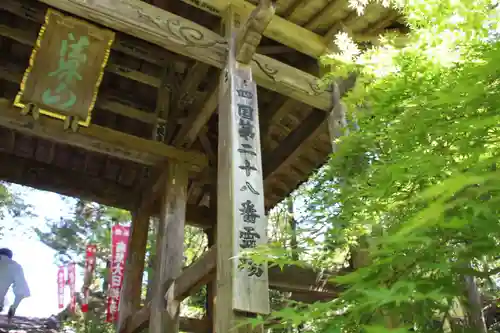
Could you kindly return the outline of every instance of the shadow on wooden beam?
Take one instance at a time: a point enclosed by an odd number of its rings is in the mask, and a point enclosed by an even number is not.
[[[302,300],[307,303],[311,303],[315,301],[324,301],[332,299],[336,297],[340,291],[339,287],[327,281],[335,273],[318,273],[309,268],[305,268],[296,266],[285,266],[282,271],[279,267],[274,266],[269,269],[269,284],[270,288],[282,291],[292,292],[297,295],[298,300]],[[211,247],[203,256],[190,266],[184,270],[180,276],[176,279],[172,285],[174,289],[174,296],[176,300],[181,301],[196,291],[203,285],[214,279],[216,266],[216,247]],[[147,327],[150,315],[149,305],[147,305],[133,315],[127,325],[121,333],[135,333]],[[181,318],[180,325],[180,330],[188,332],[207,332],[210,324],[206,319],[201,320],[188,318]]]
[[[335,273],[319,273],[310,268],[306,268],[295,266],[286,266],[282,269],[276,266],[269,267],[269,284],[270,288],[283,291],[293,292],[297,292],[301,294],[306,294],[311,298],[316,298],[319,300],[331,299],[337,296],[340,291],[339,287],[329,282],[328,279],[334,276]],[[212,280],[215,276],[216,262],[216,251],[215,247],[211,247],[203,256],[190,266],[184,270],[180,276],[173,285],[175,298],[176,300],[181,301],[185,298],[198,290],[198,288]]]
[[[134,333],[139,332],[147,327],[149,323],[150,311],[149,304],[132,315],[131,319],[124,328],[118,333]],[[180,331],[192,333],[204,333],[208,332],[211,324],[208,320],[204,319],[199,319],[184,317],[180,317],[180,321],[179,325]]]

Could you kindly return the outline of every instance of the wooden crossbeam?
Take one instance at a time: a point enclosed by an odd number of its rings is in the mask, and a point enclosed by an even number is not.
[[[137,193],[134,193],[130,188],[105,179],[49,165],[41,162],[4,153],[0,153],[0,179],[10,182],[73,197],[77,197],[102,204],[128,210],[133,210],[136,206],[136,201]],[[188,205],[186,216],[186,224],[204,229],[208,229],[214,226],[215,218],[208,208],[192,205]],[[151,212],[156,217],[159,212],[159,207]],[[5,151],[4,147],[0,145],[3,151]]]
[[[265,36],[300,52],[316,58],[326,53],[328,49],[322,37],[296,24],[276,15],[272,19],[263,34]],[[238,14],[244,18],[249,16],[256,6],[249,2],[244,0],[183,0],[183,1],[210,13],[221,17],[230,5],[234,6]]]
[[[175,160],[189,164],[192,171],[199,172],[207,163],[207,159],[202,153],[183,150],[160,143],[138,137],[97,125],[91,125],[87,127],[80,127],[77,133],[64,131],[62,122],[48,117],[42,116],[36,121],[31,117],[21,115],[19,108],[13,106],[11,101],[4,99],[0,99],[0,125],[29,135],[41,137],[49,140],[124,159],[147,165],[154,165],[166,159]]]
[[[267,179],[284,164],[295,159],[301,145],[308,140],[317,136],[323,124],[327,122],[327,114],[317,109],[313,109],[303,122],[283,140],[276,149],[267,152],[263,158],[263,166],[264,178]],[[340,97],[344,95],[346,91],[350,90],[354,86],[356,77],[352,74],[350,77],[342,81],[341,85],[338,85],[339,89],[336,93],[336,97],[331,99],[336,101],[334,103],[339,103]],[[297,102],[288,100],[283,105],[284,110],[295,107]],[[282,113],[276,116],[282,116]],[[283,112],[283,110],[278,112]]]
[[[209,94],[200,110],[193,110],[188,116],[185,123],[182,125],[180,130],[172,143],[176,146],[191,147],[194,143],[200,132],[209,120],[212,115],[217,108],[218,98],[218,88],[216,83]]]
[[[271,151],[267,152],[263,158],[263,173],[265,180],[287,160],[293,160],[293,153],[309,138],[316,137],[316,129],[318,129],[320,125],[324,123],[327,117],[326,113],[319,110],[313,109],[308,117],[300,124],[298,128],[291,132],[280,144],[277,148]]]
[[[149,323],[150,309],[149,305],[146,305],[138,311],[134,313],[128,323],[119,333],[136,333],[141,331],[147,327]],[[209,332],[210,323],[204,319],[197,319],[185,317],[180,317],[179,324],[179,330],[190,333],[204,333]]]
[[[269,284],[270,288],[278,290],[297,293],[310,301],[315,299],[320,300],[330,300],[337,296],[340,290],[340,288],[327,281],[333,273],[316,273],[312,269],[295,266],[285,266],[283,270],[276,266],[269,267]],[[188,296],[193,293],[204,284],[206,284],[215,278],[216,264],[216,247],[212,246],[207,252],[188,268],[184,269],[182,273],[172,284],[168,292],[172,293],[177,301],[181,301]],[[134,314],[126,330],[119,333],[134,333],[147,326],[149,319],[149,305]]]
[[[171,292],[176,300],[181,301],[202,286],[208,283],[214,277],[210,275],[216,268],[216,248],[211,248],[190,266],[183,270],[182,274],[174,281],[170,287],[171,290],[167,293]]]
[[[337,296],[340,290],[339,287],[328,282],[328,278],[332,277],[332,273],[316,273],[312,269],[295,266],[285,266],[283,270],[276,266],[272,266],[268,268],[269,276],[269,284],[270,288],[283,291],[296,292],[310,295],[310,298],[316,297],[320,299],[330,298],[331,299]],[[175,281],[172,285],[171,291],[175,296],[176,300],[181,301],[188,296],[197,291],[202,285],[207,283],[215,278],[216,262],[216,247],[212,246],[207,252],[188,268],[184,269],[182,273]],[[343,271],[338,274],[343,274]]]
[[[228,47],[226,39],[214,32],[191,21],[143,2],[132,0],[125,0],[118,2],[111,0],[102,0],[97,2],[93,0],[40,0],[43,2],[58,9],[63,10],[75,15],[98,23],[116,30],[124,32],[172,51],[192,58],[210,65],[220,68],[225,66]],[[314,107],[327,111],[331,110],[330,92],[320,87],[318,78],[312,75],[260,54],[256,54],[252,59],[251,64],[254,78],[258,84],[266,88],[284,95],[301,101]],[[299,35],[300,42],[297,46],[301,47],[303,41],[310,40]],[[270,31],[273,20],[266,31]],[[255,7],[248,10],[248,15]]]
[[[181,112],[185,106],[190,105],[193,101],[189,99],[194,96],[200,84],[208,72],[209,68],[207,64],[198,61],[194,66],[190,68],[185,78],[182,83],[177,96],[178,96],[170,113],[167,128],[167,141],[165,141],[170,143],[173,137],[176,126],[175,120],[180,116]],[[183,126],[190,126],[188,121],[183,124]]]

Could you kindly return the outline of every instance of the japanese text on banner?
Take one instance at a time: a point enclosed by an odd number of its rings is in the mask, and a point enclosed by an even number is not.
[[[65,277],[64,266],[59,266],[57,275],[58,293],[58,305],[59,309],[65,308],[64,307],[64,293],[65,281]]]
[[[75,270],[76,266],[75,263],[69,263],[67,267],[68,278],[67,282],[69,286],[70,290],[70,311],[74,313],[76,309],[76,303],[75,284],[76,274]]]
[[[89,244],[86,248],[85,268],[84,277],[83,293],[82,308],[82,312],[88,312],[88,304],[89,286],[91,282],[96,265],[96,256],[97,246],[94,244]]]
[[[118,318],[118,313],[120,298],[120,293],[123,281],[123,276],[126,258],[127,256],[127,246],[129,234],[129,226],[124,226],[116,225],[112,227],[112,247],[111,270],[111,276],[108,294],[107,313],[106,322],[115,322]]]

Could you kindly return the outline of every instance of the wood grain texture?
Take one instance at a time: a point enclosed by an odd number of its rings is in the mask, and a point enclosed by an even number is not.
[[[173,294],[173,290],[164,296],[169,285],[181,274],[183,258],[184,234],[184,226],[186,215],[187,191],[188,172],[186,166],[179,163],[169,163],[167,167],[167,175],[166,180],[162,183],[165,187],[165,193],[162,199],[161,204],[160,222],[158,231],[159,235],[157,243],[157,257],[155,270],[156,276],[152,293],[149,333],[162,333],[166,331],[173,333],[179,332],[179,324],[180,302],[176,301]]]
[[[151,124],[155,124],[156,122],[163,123],[166,121],[158,118],[155,114],[137,109],[125,103],[118,97],[111,94],[107,94],[103,96],[100,96],[96,103],[96,108],[105,110],[117,114]],[[0,76],[11,82],[18,84],[20,83],[23,77],[23,70],[19,65],[12,63],[7,63],[9,64],[0,65]],[[1,36],[1,29],[0,34]]]
[[[29,104],[33,104],[39,108],[41,113],[60,119],[65,119],[70,116],[76,117],[81,125],[89,126],[92,112],[109,54],[110,47],[114,39],[114,33],[110,30],[101,28],[72,16],[65,15],[50,8],[46,15],[44,24],[40,30],[39,36],[33,49],[28,68],[26,69],[15,104],[23,107]],[[72,60],[73,68],[64,66],[65,56]],[[60,58],[53,55],[58,53]]]
[[[36,122],[30,117],[20,115],[20,109],[12,106],[12,102],[5,99],[0,99],[0,125],[17,131],[22,133],[81,148],[91,151],[147,165],[153,165],[159,161],[162,157],[140,149],[133,149],[122,144],[128,140],[129,135],[106,128],[95,125],[93,125],[88,128],[82,128],[76,133],[65,131],[63,129],[62,122],[48,117],[42,116]],[[110,132],[114,137],[114,141],[108,141],[107,137]],[[171,155],[172,151],[168,153]]]
[[[236,38],[236,58],[239,63],[247,64],[251,61],[262,38],[262,34],[270,22],[276,10],[274,1],[270,0],[261,0],[259,4],[250,14]]]
[[[105,178],[94,175],[90,175],[83,172],[60,167],[52,166],[46,163],[20,157],[5,153],[6,149],[4,144],[1,149],[0,157],[2,161],[0,165],[0,179],[10,182],[43,190],[50,191],[64,195],[83,199],[127,210],[134,210],[137,206],[138,193],[129,187],[118,184]],[[188,205],[186,216],[187,224],[203,229],[207,229],[213,227],[215,222],[215,217],[208,208]],[[159,212],[159,205],[156,205],[152,211],[153,216],[158,216]]]
[[[226,41],[220,36],[193,22],[144,2],[129,0],[101,0],[97,2],[90,0],[41,0],[46,4],[84,18],[161,46],[182,55],[216,66],[224,61],[227,47]]]
[[[324,54],[327,50],[327,46],[323,41],[322,37],[281,17],[276,15],[272,19],[263,34],[267,37],[298,51],[316,58]],[[252,11],[256,8],[256,6],[244,0],[182,0],[185,2],[215,15],[221,16],[227,9],[230,5],[234,7],[237,14],[244,18],[248,17]]]
[[[220,35],[189,20],[152,6],[144,2],[139,2],[132,0],[104,0],[97,2],[89,0],[41,0],[45,3],[61,10],[67,11],[73,14],[150,42],[172,51],[222,69],[225,65],[228,47],[226,40]],[[259,85],[324,110],[331,110],[329,92],[319,87],[317,77],[304,72],[263,55],[256,54],[251,61],[254,78]],[[309,35],[309,31],[299,27],[300,32],[296,32],[295,36],[299,38],[296,47],[307,48],[307,44],[315,38]],[[243,10],[242,17],[247,17],[256,7],[243,1]],[[292,28],[290,35],[296,25],[281,19],[286,29]],[[275,31],[271,28],[276,17],[273,18],[266,31]]]
[[[14,129],[18,128],[22,132],[30,132],[54,140],[58,141],[57,135],[60,141],[93,151],[99,152],[148,165],[154,165],[164,158],[176,159],[176,155],[182,162],[195,162],[191,169],[198,172],[209,163],[203,153],[192,152],[172,147],[159,142],[148,140],[94,124],[86,128],[80,128],[79,133],[71,133],[64,131],[60,121],[42,117],[36,122],[29,118],[20,116],[20,108],[12,106],[10,101],[0,98],[0,110],[6,109],[0,124]],[[125,113],[132,117],[140,117],[144,112],[111,100],[99,100],[98,105],[102,104],[106,108],[119,113]],[[19,67],[13,65],[0,66],[0,76],[11,82],[18,83],[22,80],[22,73]],[[85,139],[81,134],[91,137]],[[26,127],[22,124],[33,124]]]
[[[211,249],[206,252],[197,260],[191,265],[182,271],[181,275],[172,283],[167,294],[172,293],[176,301],[181,301],[199,289],[203,285],[207,283],[213,277],[209,274],[215,270],[216,260],[216,253],[215,249]]]
[[[132,212],[131,232],[129,237],[129,241],[127,246],[128,250],[128,254],[124,272],[124,278],[120,297],[119,314],[117,330],[119,332],[127,323],[128,319],[132,314],[140,309],[141,301],[142,283],[144,270],[146,250],[146,245],[148,236],[149,224],[149,216],[142,216],[137,214],[137,212]]]
[[[267,265],[253,266],[260,272],[253,276],[250,267],[239,267],[239,259],[234,257],[241,253],[240,235],[243,230],[250,230],[253,235],[258,234],[257,245],[267,241],[266,234],[262,232],[267,222],[264,215],[260,147],[260,138],[258,130],[258,121],[257,90],[252,78],[252,68],[236,62],[236,45],[235,41],[240,23],[231,6],[224,15],[225,34],[230,42],[230,50],[227,66],[220,77],[219,92],[219,124],[217,176],[217,229],[216,233],[217,265],[216,273],[217,281],[214,332],[228,332],[234,329],[237,319],[243,319],[234,310],[265,314],[269,312],[269,297],[267,273]],[[259,216],[255,219],[251,218],[254,225],[244,229],[244,220],[239,210],[244,199]],[[242,107],[248,111],[247,118],[253,126],[254,136],[239,135],[240,119],[245,122],[241,112]],[[239,152],[246,141],[253,152],[247,160],[244,153]],[[257,194],[256,199],[242,191],[241,187],[250,182],[254,190],[249,192],[253,195]],[[240,167],[245,162],[255,165],[253,173],[243,171]],[[259,327],[254,330],[245,326],[237,329],[238,332],[248,332],[261,331],[264,327]]]

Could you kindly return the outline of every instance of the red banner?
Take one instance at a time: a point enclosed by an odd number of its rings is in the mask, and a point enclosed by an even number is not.
[[[75,271],[76,267],[75,263],[71,263],[67,265],[68,280],[67,280],[70,290],[70,311],[74,313],[76,309],[76,300],[75,287],[76,273]]]
[[[115,322],[118,318],[118,314],[120,295],[123,279],[124,268],[127,255],[127,246],[129,234],[129,227],[127,226],[114,225],[112,228],[112,245],[111,268],[111,275],[108,294],[107,311],[106,322]]]
[[[65,279],[64,268],[63,266],[59,266],[57,275],[58,293],[58,305],[59,309],[65,308],[64,307],[64,295]]]
[[[89,286],[92,280],[92,278],[96,265],[96,256],[97,246],[94,244],[89,244],[86,248],[85,268],[84,279],[83,294],[84,292],[82,303],[82,312],[88,312],[88,304]]]

